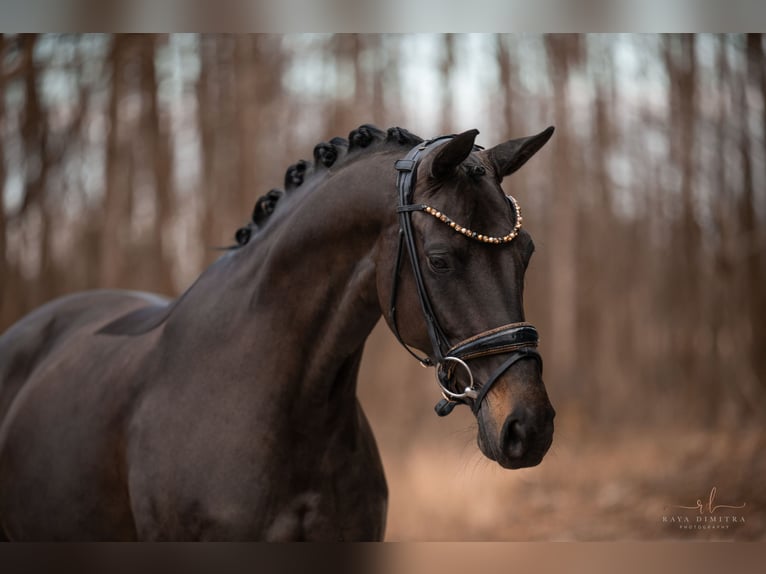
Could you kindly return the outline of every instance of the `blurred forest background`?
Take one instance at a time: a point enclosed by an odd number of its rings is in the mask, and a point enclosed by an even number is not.
[[[478,127],[483,146],[557,126],[552,142],[503,186],[519,200],[537,249],[527,276],[526,315],[541,331],[547,389],[559,414],[553,450],[538,468],[507,472],[482,459],[475,445],[475,424],[467,411],[441,421],[430,410],[438,397],[432,372],[421,370],[380,324],[369,341],[359,391],[381,447],[391,492],[389,539],[472,539],[763,538],[766,534],[766,69],[762,35],[338,35],[0,35],[0,331],[46,300],[80,289],[119,287],[179,295],[218,254],[212,247],[232,244],[234,230],[247,221],[256,198],[282,182],[285,168],[299,158],[310,158],[313,145],[366,123],[404,127],[423,137]],[[704,498],[714,485],[721,504],[747,503],[747,524],[722,530],[682,531],[661,522],[671,507]]]

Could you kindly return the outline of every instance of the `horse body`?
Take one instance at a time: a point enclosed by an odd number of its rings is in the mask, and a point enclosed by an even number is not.
[[[124,428],[132,401],[139,391],[143,366],[142,355],[151,345],[157,334],[130,342],[130,352],[124,354],[121,341],[113,337],[93,337],[93,331],[112,317],[148,303],[139,296],[114,292],[99,292],[69,296],[46,305],[7,332],[0,340],[2,381],[1,396],[5,411],[0,428],[0,521],[8,535],[15,539],[113,539],[130,538],[134,534],[124,470],[126,466]]]
[[[396,198],[390,190],[401,149],[394,145],[351,158],[339,169],[308,181],[304,192],[291,194],[254,241],[219,258],[178,300],[171,302],[149,294],[102,291],[69,296],[46,305],[23,319],[0,337],[0,531],[12,539],[74,539],[379,540],[384,536],[387,490],[382,464],[370,427],[356,397],[357,375],[365,340],[380,317],[390,285],[396,227]],[[409,342],[423,348],[423,330],[404,320],[401,331]],[[499,408],[503,394],[494,390],[479,425]],[[417,316],[417,298],[402,297],[400,315]],[[485,444],[502,432],[498,428],[482,434]],[[412,286],[412,276],[402,276],[402,291]],[[532,364],[522,370],[539,378]],[[525,396],[545,396],[535,389]]]

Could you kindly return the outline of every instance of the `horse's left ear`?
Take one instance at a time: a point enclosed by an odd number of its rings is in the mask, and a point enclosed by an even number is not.
[[[494,167],[499,180],[509,175],[517,170],[540,149],[545,145],[552,135],[555,127],[551,126],[538,134],[523,138],[513,139],[482,152],[490,161]]]

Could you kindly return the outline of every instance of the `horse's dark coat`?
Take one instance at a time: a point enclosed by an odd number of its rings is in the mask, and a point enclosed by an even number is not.
[[[422,139],[396,127],[384,132],[367,124],[350,133],[348,141],[336,138],[314,148],[316,164],[298,163],[285,174],[286,196],[277,192],[257,206],[245,240],[218,260],[176,302],[143,293],[115,291],[86,292],[58,299],[29,314],[0,337],[0,533],[14,540],[187,540],[191,539],[336,540],[381,540],[385,526],[387,488],[376,444],[356,397],[356,380],[365,340],[388,304],[397,234],[394,162]],[[503,248],[472,242],[425,216],[416,220],[424,264],[438,256],[447,267],[431,268],[427,285],[447,334],[456,340],[496,325],[523,320],[523,277],[533,246],[525,231]],[[468,152],[449,148],[423,167],[416,193],[476,229],[495,234],[509,227],[506,203],[497,182],[520,165],[542,144],[532,138],[469,154],[467,169],[456,169]],[[504,466],[526,466],[538,463],[550,444],[553,414],[535,362],[523,361],[493,387],[478,414],[480,448]],[[399,329],[406,343],[427,351],[429,344],[409,273],[403,272],[399,289]],[[509,454],[507,427],[525,424],[523,454]],[[475,374],[485,377],[502,357],[476,359]]]

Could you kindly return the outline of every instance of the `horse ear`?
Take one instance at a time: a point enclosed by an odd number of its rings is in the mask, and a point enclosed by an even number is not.
[[[517,170],[540,149],[545,145],[552,135],[555,127],[551,126],[538,134],[524,138],[514,139],[498,145],[484,152],[494,167],[499,180],[511,174]]]
[[[431,176],[438,179],[444,178],[454,174],[457,168],[469,155],[473,149],[475,137],[480,133],[477,129],[472,129],[455,136],[448,142],[440,146],[431,165]]]

